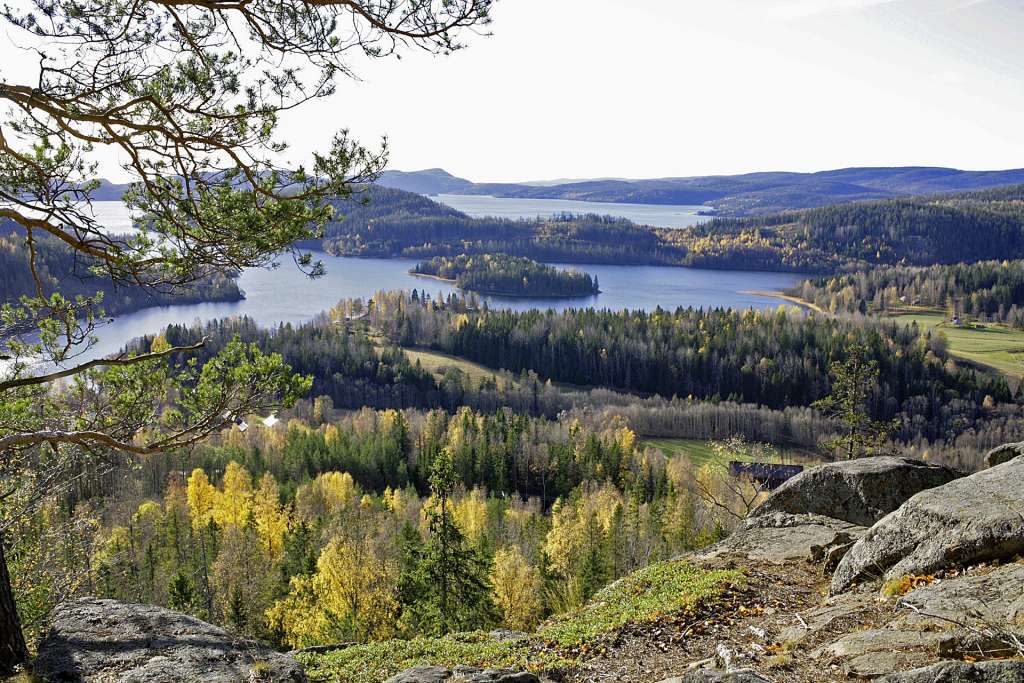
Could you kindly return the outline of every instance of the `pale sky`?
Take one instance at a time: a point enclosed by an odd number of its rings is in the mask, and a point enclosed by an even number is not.
[[[468,49],[446,58],[412,54],[403,59],[354,64],[363,81],[341,83],[337,95],[289,115],[284,124],[296,156],[304,156],[338,128],[347,127],[367,144],[387,134],[392,148],[391,167],[404,170],[438,167],[479,182],[615,176],[662,177],[773,170],[805,171],[864,165],[940,165],[971,169],[1024,168],[1024,1],[1008,0],[498,0],[490,37],[471,39]],[[6,62],[12,51],[4,44],[0,56]]]

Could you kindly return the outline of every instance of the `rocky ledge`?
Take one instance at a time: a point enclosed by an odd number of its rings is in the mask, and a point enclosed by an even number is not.
[[[858,679],[894,683],[1024,683],[1024,467],[1024,443],[993,450],[989,469],[967,476],[922,462],[897,458],[877,458],[830,464],[805,471],[778,489],[723,542],[688,557],[702,566],[739,568],[749,577],[746,592],[737,603],[720,605],[715,614],[701,622],[667,623],[621,633],[606,653],[589,660],[567,678],[572,683],[607,679],[643,683],[760,682],[812,683]]]
[[[307,680],[302,668],[295,660],[252,641],[238,638],[222,629],[185,614],[150,605],[129,604],[107,599],[85,598],[61,605],[56,611],[51,629],[39,645],[39,655],[33,663],[33,674],[45,681],[96,683],[161,683],[175,681],[202,681],[206,683],[229,683],[265,681],[269,683],[300,683]]]

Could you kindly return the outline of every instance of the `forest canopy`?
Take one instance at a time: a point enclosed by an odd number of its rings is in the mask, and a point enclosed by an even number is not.
[[[522,257],[509,256],[505,254],[487,254],[467,255],[463,254],[455,257],[438,256],[414,266],[410,272],[416,275],[426,275],[453,282],[461,289],[484,294],[533,297],[582,297],[595,295],[600,292],[598,282],[588,274],[574,269],[560,269]]]

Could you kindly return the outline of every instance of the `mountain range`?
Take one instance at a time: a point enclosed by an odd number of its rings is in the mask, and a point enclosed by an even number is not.
[[[726,176],[703,176],[651,179],[600,179],[553,183],[475,183],[438,168],[409,172],[390,170],[384,172],[378,182],[384,186],[427,195],[445,194],[484,195],[506,198],[561,199],[596,202],[690,205],[706,205],[710,213],[727,216],[759,215],[782,211],[858,201],[984,189],[1024,183],[1024,169],[993,171],[970,171],[938,167],[866,167],[830,170],[812,173],[766,172]]]

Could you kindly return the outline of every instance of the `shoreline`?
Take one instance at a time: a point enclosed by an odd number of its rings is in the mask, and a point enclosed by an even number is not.
[[[800,307],[820,314],[827,315],[825,310],[813,303],[792,295],[786,294],[785,292],[776,290],[745,290],[738,293],[741,294],[754,295],[783,300],[796,305]]]

